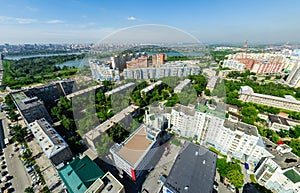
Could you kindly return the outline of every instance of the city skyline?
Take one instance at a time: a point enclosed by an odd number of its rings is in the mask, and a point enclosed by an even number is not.
[[[157,24],[160,26],[170,26],[184,31],[190,34],[196,38],[201,42],[208,43],[240,43],[248,40],[254,43],[266,43],[293,42],[298,43],[298,34],[300,31],[297,20],[300,16],[297,9],[300,2],[295,0],[283,1],[278,0],[274,1],[269,0],[261,1],[256,0],[249,2],[232,0],[230,1],[190,1],[189,3],[178,1],[167,2],[167,1],[160,2],[156,1],[147,2],[139,1],[114,2],[108,1],[91,1],[70,0],[62,2],[58,1],[41,1],[30,0],[26,1],[13,1],[7,2],[1,1],[2,9],[0,15],[0,33],[2,34],[0,38],[0,44],[7,43],[15,44],[30,43],[93,43],[98,42],[105,37],[117,31],[134,26],[142,26],[146,24]]]

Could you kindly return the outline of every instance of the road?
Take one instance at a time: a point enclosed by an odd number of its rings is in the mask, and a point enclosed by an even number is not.
[[[5,157],[7,167],[8,175],[12,177],[11,182],[15,192],[24,192],[24,188],[31,186],[31,182],[30,177],[27,173],[22,162],[21,161],[18,157],[19,153],[13,151],[14,144],[9,144],[8,146],[3,149]],[[7,120],[4,113],[0,113],[0,117],[2,120],[3,126],[3,130],[6,137],[7,135],[7,131],[8,127]],[[11,157],[10,156],[11,154],[15,154]]]

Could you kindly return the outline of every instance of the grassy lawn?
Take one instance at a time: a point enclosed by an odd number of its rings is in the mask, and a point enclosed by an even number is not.
[[[171,143],[177,146],[182,147],[183,144],[177,139],[172,139]]]

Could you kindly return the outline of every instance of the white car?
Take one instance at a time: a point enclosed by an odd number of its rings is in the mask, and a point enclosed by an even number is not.
[[[6,182],[7,181],[7,177],[6,176],[1,178],[1,182]]]

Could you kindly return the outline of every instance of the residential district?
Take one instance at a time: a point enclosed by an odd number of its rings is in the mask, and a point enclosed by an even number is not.
[[[0,133],[1,141],[1,192],[58,192],[81,193],[108,192],[119,193],[126,192],[161,193],[262,192],[291,193],[300,193],[300,125],[300,92],[298,88],[300,84],[300,50],[286,45],[281,47],[247,49],[247,46],[242,49],[235,47],[213,47],[212,56],[204,55],[198,58],[171,57],[166,53],[135,52],[126,54],[122,53],[107,59],[88,58],[90,73],[53,80],[43,83],[22,86],[21,88],[11,88],[7,77],[13,60],[8,60],[2,55],[0,62],[2,92]],[[94,83],[82,86],[78,81],[82,76]],[[91,96],[95,97],[93,105],[89,103]],[[19,50],[14,46],[5,46],[9,49]],[[94,108],[93,114],[88,111]],[[92,114],[98,119],[94,121]]]

